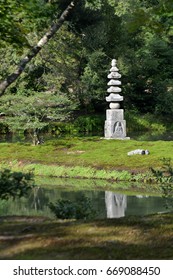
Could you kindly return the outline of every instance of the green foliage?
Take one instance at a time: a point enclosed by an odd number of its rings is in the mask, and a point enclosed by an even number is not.
[[[162,133],[166,132],[167,126],[166,128],[166,123],[164,123],[162,119],[157,118],[150,113],[144,114],[138,114],[140,113],[134,110],[126,110],[125,114],[125,118],[127,122],[128,126],[128,131],[131,132],[138,132],[143,131],[141,132],[147,131],[145,132],[150,131],[150,133],[154,132],[155,133],[157,132]]]
[[[93,105],[100,100],[100,101],[104,100],[105,95],[105,91],[106,77],[107,71],[105,62],[107,58],[102,50],[98,50],[89,55],[88,60],[88,62],[84,69],[83,74],[81,77],[81,86],[80,101],[85,107],[90,106],[90,109],[92,109],[92,105]]]
[[[33,174],[32,173],[12,172],[12,171],[8,169],[5,169],[0,171],[0,199],[4,199],[6,200],[12,197],[13,199],[17,197],[21,197],[27,194],[29,190],[33,188],[34,186]]]
[[[90,116],[86,115],[88,116],[81,116],[76,119],[74,123],[74,127],[76,130],[76,131],[84,133],[103,133],[104,122],[105,118],[103,115],[88,115]]]
[[[157,181],[160,184],[159,187],[162,193],[163,198],[165,198],[165,205],[166,209],[172,209],[173,207],[173,168],[171,164],[171,159],[169,158],[163,158],[162,161],[162,167],[159,169],[150,168]]]
[[[119,0],[107,0],[101,1],[81,0],[77,6],[59,32],[40,53],[27,68],[25,72],[6,94],[26,95],[25,93],[31,92],[40,99],[39,93],[45,95],[48,91],[54,93],[60,92],[67,97],[73,103],[77,104],[79,109],[86,113],[104,112],[106,105],[105,101],[107,77],[112,57],[118,59],[118,66],[122,75],[122,83],[125,109],[134,109],[143,114],[149,113],[162,116],[171,117],[173,112],[173,87],[172,83],[173,65],[173,58],[172,41],[173,27],[172,0],[163,0],[139,1],[129,0],[125,1]],[[1,21],[0,25],[1,39],[0,44],[1,48],[0,57],[0,78],[4,78],[15,69],[22,55],[26,55],[28,47],[35,44],[45,31],[48,25],[57,18],[70,1],[54,0],[49,1],[43,0],[20,1],[16,0],[2,0],[0,4]]]
[[[153,174],[156,178],[157,182],[164,183],[164,184],[168,184],[173,183],[173,167],[171,165],[171,159],[169,158],[163,158],[161,159],[162,165],[162,167],[161,168],[157,170],[153,168],[151,168],[151,170]]]
[[[4,114],[4,118],[0,120],[4,124],[8,126],[9,130],[13,132],[16,131],[31,131],[32,134],[38,130],[42,129],[46,126],[53,121],[58,120],[64,121],[62,120],[68,119],[69,113],[69,106],[72,111],[73,106],[68,98],[64,95],[60,93],[56,93],[56,94],[49,92],[40,93],[36,95],[34,92],[29,91],[25,91],[25,95],[7,95],[3,96],[0,100],[0,111]]]
[[[30,47],[30,32],[34,31],[43,31],[43,28],[47,27],[51,20],[57,6],[53,1],[39,0],[29,0],[31,1],[23,0],[1,0],[0,7],[0,15],[1,19],[0,24],[0,46],[5,46],[6,43],[11,44],[16,48]]]
[[[102,135],[103,133],[105,117],[104,115],[83,115],[74,119],[73,122],[71,120],[66,122],[53,122],[44,130],[46,131],[53,134],[53,135],[70,136],[68,135],[74,136],[78,135],[78,136],[91,134],[94,135]]]
[[[85,7],[88,8],[92,9],[93,10],[100,10],[103,5],[103,0],[86,0],[85,3]]]
[[[51,123],[57,121],[68,121],[71,113],[75,109],[78,102],[77,95],[77,88],[76,80],[78,76],[77,73],[79,65],[77,50],[80,52],[80,40],[73,33],[69,32],[67,27],[65,24],[61,31],[49,45],[42,52],[30,65],[20,79],[7,92],[6,96],[3,96],[0,101],[0,111],[5,117],[0,120],[3,124],[8,126],[11,131],[22,130],[22,131],[26,130],[32,133],[36,130],[38,131],[43,129]],[[18,61],[19,53],[17,53],[11,57],[12,50],[9,46],[1,55],[1,59],[0,76],[3,77],[15,68],[12,65]],[[7,67],[4,74],[4,68],[9,65],[8,70]],[[66,60],[64,63],[64,58],[66,55]]]
[[[80,195],[77,202],[75,202],[68,200],[61,199],[56,202],[56,204],[50,203],[49,202],[49,207],[52,212],[54,213],[57,218],[62,219],[87,219],[91,218],[94,214],[94,211],[90,199],[84,195]]]
[[[1,0],[0,7],[0,15],[1,19],[0,24],[0,46],[4,41],[6,42],[10,42],[10,43],[22,45],[27,43],[27,41],[25,37],[25,31],[22,27],[20,20],[20,15],[22,11],[23,3],[24,5],[25,0],[20,1],[16,0]]]

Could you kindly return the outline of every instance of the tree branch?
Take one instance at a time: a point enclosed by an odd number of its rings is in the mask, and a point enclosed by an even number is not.
[[[49,30],[40,40],[37,44],[37,45],[32,48],[29,52],[27,56],[26,56],[20,61],[18,66],[16,70],[11,74],[3,81],[0,84],[0,96],[2,96],[10,85],[17,80],[17,78],[21,75],[24,70],[26,66],[40,51],[54,35],[60,28],[63,24],[69,14],[73,9],[79,1],[80,0],[73,0],[67,7],[64,11],[59,18],[57,22],[53,23]]]

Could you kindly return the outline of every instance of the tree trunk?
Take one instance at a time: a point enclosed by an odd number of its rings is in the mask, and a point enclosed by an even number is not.
[[[63,24],[67,17],[71,11],[79,1],[80,0],[73,0],[64,11],[61,15],[57,22],[53,23],[49,30],[40,40],[37,44],[37,45],[32,48],[29,52],[27,56],[26,56],[20,61],[18,66],[16,70],[11,74],[3,81],[0,84],[0,96],[2,96],[5,92],[5,91],[12,83],[16,81],[19,76],[21,75],[24,70],[26,66],[40,51],[44,46],[54,35],[60,28]]]

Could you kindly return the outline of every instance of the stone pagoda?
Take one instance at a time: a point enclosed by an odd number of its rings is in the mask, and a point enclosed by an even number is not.
[[[114,58],[111,63],[112,66],[110,70],[110,74],[108,76],[109,81],[108,83],[109,89],[108,87],[107,91],[110,95],[106,97],[106,101],[109,102],[109,109],[106,110],[105,132],[105,138],[108,139],[130,139],[126,137],[126,122],[124,119],[124,111],[125,110],[121,109],[121,105],[120,105],[123,100],[123,95],[122,97],[119,93],[122,91],[120,87],[121,86],[121,82],[119,79],[121,78],[121,74],[119,74],[119,70],[116,65],[116,61]]]

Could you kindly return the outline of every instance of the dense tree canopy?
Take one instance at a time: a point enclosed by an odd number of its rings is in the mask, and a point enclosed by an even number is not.
[[[123,93],[125,97],[125,107],[144,113],[149,113],[171,116],[173,112],[173,23],[172,0],[129,0],[125,1],[119,0],[102,0],[75,1],[75,7],[59,30],[30,63],[26,67],[23,73],[6,91],[6,97],[1,99],[1,112],[6,114],[6,118],[15,116],[13,105],[13,99],[19,98],[24,99],[43,96],[49,94],[56,99],[60,98],[62,105],[64,96],[64,105],[69,103],[76,105],[66,107],[70,113],[74,107],[87,112],[103,112],[106,106],[105,102],[107,77],[107,73],[110,67],[111,59],[116,58],[122,75]],[[0,4],[0,13],[1,17],[0,30],[1,37],[0,42],[0,75],[1,81],[9,76],[16,68],[20,61],[48,30],[50,25],[58,19],[71,1],[67,0],[38,0],[34,1],[2,0]],[[5,108],[11,98],[11,112]],[[57,101],[57,109],[59,106]]]

